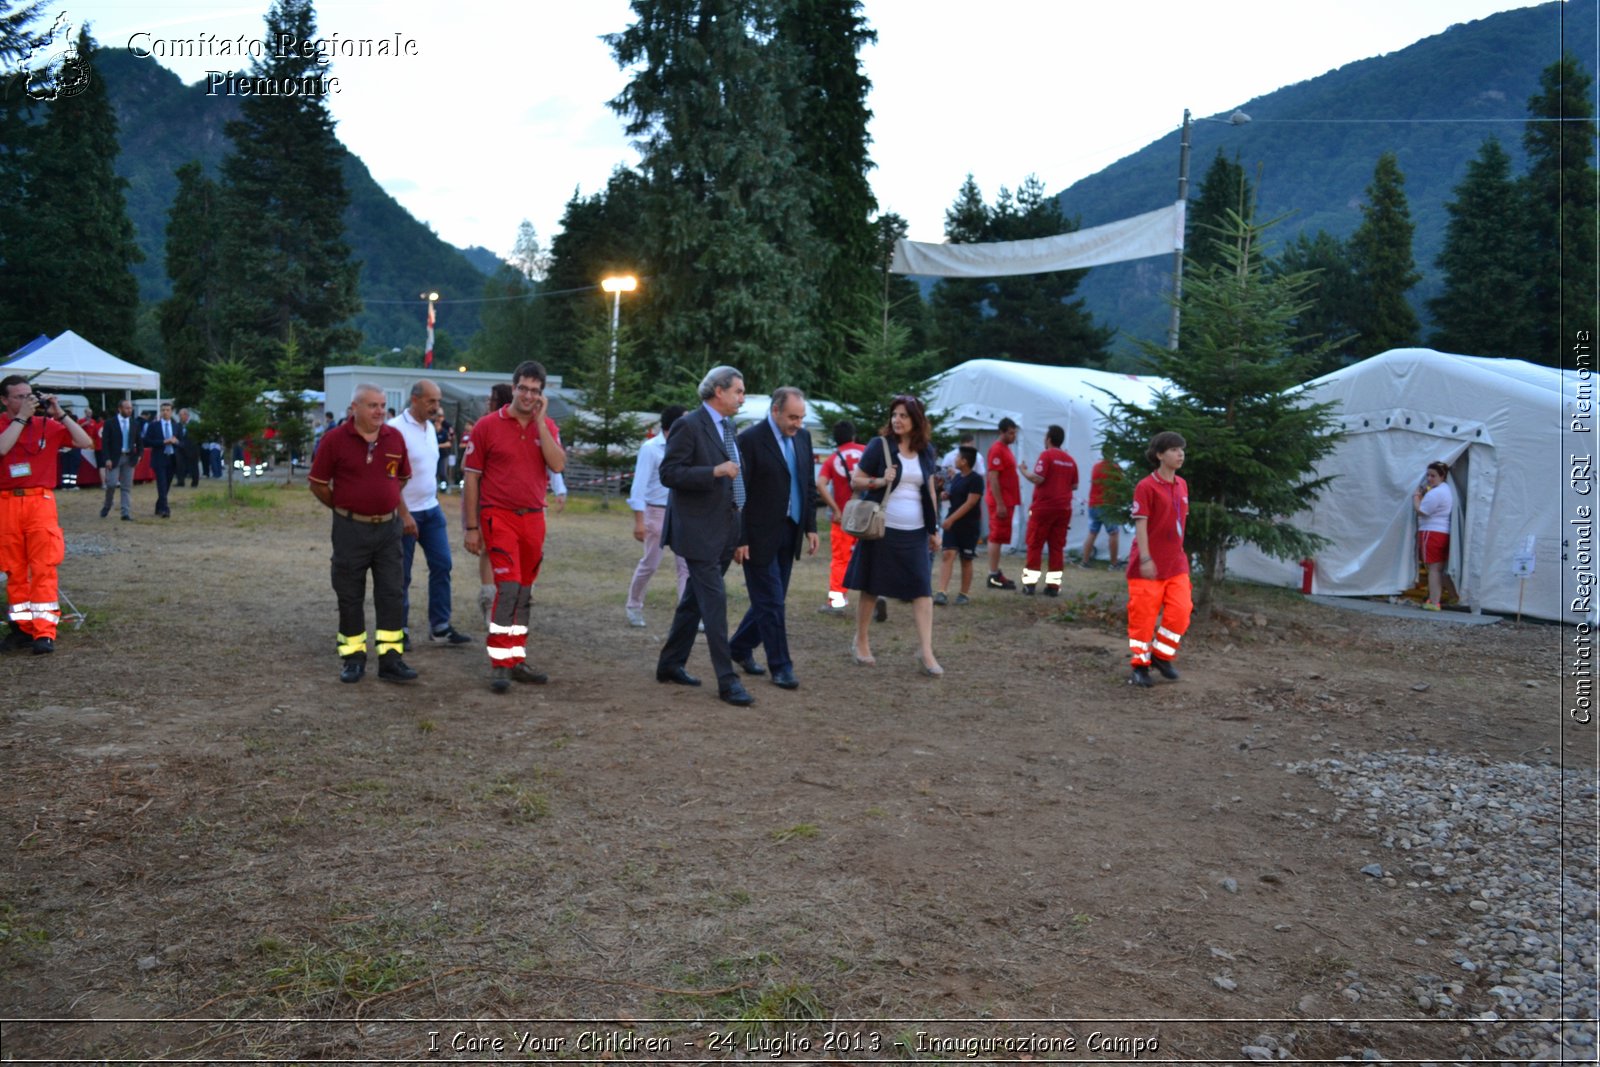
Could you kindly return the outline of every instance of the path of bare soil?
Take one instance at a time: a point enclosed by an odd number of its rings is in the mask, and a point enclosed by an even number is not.
[[[1565,723],[1558,704],[1561,630],[1546,625],[1462,627],[1325,610],[1282,591],[1231,589],[1185,643],[1183,681],[1143,693],[1126,687],[1119,574],[1070,570],[1064,601],[978,591],[972,607],[938,609],[936,643],[949,674],[935,681],[917,675],[907,607],[875,630],[876,670],[849,663],[847,621],[821,616],[827,551],[797,567],[790,604],[799,691],[756,684],[754,710],[729,709],[704,690],[657,685],[652,666],[671,610],[669,567],[651,589],[646,630],[626,626],[621,597],[637,552],[627,511],[580,504],[553,520],[529,647],[553,681],[498,697],[487,690],[473,561],[457,548],[456,619],[480,644],[414,650],[415,685],[338,684],[326,514],[300,484],[264,491],[271,508],[200,507],[210,490],[175,490],[172,520],[100,521],[97,492],[62,494],[69,549],[62,584],[89,620],[50,656],[0,660],[0,956],[5,1057],[508,1059],[730,1059],[718,1040],[787,1042],[791,1060],[967,1059],[952,1040],[1034,1032],[1058,1043],[1035,1058],[1232,1059],[1260,1031],[1298,1030],[1297,1057],[1444,1057],[1474,1036],[1411,1005],[1409,975],[1450,972],[1451,932],[1467,902],[1362,875],[1382,848],[1356,820],[1333,822],[1329,794],[1284,767],[1295,760],[1406,750],[1535,763],[1589,757],[1594,738]],[[1341,994],[1356,974],[1366,994],[1358,1006]],[[702,646],[689,667],[710,677]]]

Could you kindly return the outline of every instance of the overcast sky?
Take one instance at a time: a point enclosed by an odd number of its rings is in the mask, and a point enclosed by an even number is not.
[[[1394,51],[1456,24],[1525,5],[1509,0],[1345,0],[1337,5],[1258,0],[1107,2],[1103,0],[992,0],[983,4],[905,0],[865,0],[863,12],[879,39],[861,53],[872,89],[872,183],[881,208],[907,217],[914,240],[942,240],[944,212],[971,171],[988,199],[1034,172],[1055,193],[1179,126],[1185,107],[1200,115],[1226,113],[1245,101],[1353,61]],[[341,139],[408,210],[451,243],[509,253],[520,220],[531,220],[546,246],[573,191],[596,192],[615,166],[638,160],[607,105],[626,84],[601,36],[625,28],[632,13],[626,0],[534,0],[520,4],[473,0],[323,0],[315,6],[322,37],[411,39],[415,56],[336,60],[330,69],[341,90],[329,98]],[[162,42],[261,36],[268,0],[242,5],[189,0],[52,2],[46,10],[89,22],[100,45],[160,50]],[[210,71],[244,68],[235,56],[153,58],[193,83]]]

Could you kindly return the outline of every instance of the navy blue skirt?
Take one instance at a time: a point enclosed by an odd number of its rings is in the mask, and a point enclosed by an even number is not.
[[[929,551],[929,536],[923,529],[903,530],[887,528],[882,539],[874,541],[857,540],[844,580],[845,587],[880,597],[903,600],[931,597],[931,559]]]

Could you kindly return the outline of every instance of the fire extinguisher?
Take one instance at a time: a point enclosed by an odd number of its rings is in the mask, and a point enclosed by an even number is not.
[[[1301,560],[1300,565],[1302,569],[1302,576],[1301,593],[1308,595],[1312,594],[1312,586],[1315,567],[1314,560],[1308,557]]]

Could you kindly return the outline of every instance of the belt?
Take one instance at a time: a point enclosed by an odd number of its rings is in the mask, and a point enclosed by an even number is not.
[[[42,495],[50,490],[43,487],[25,487],[23,488],[14,488],[5,491],[8,496],[20,497],[34,495]]]
[[[522,508],[508,508],[491,506],[488,510],[507,510],[518,516],[522,516],[528,514],[541,512],[546,509],[542,507]]]
[[[333,507],[334,514],[356,521],[375,525],[391,521],[397,513],[393,511],[380,515],[367,515],[353,512],[345,508]]]

